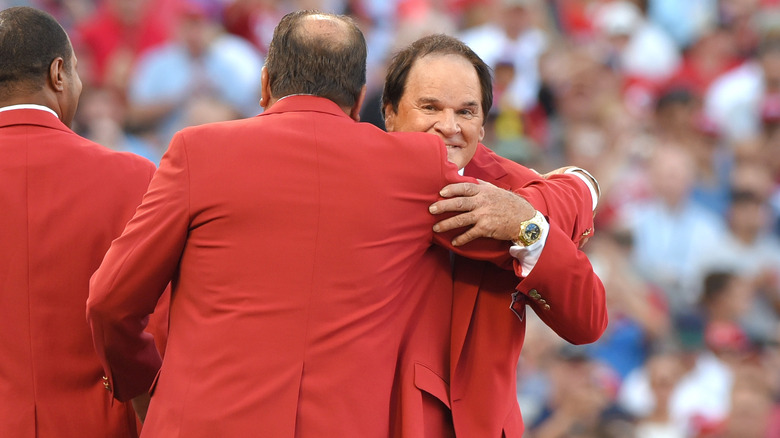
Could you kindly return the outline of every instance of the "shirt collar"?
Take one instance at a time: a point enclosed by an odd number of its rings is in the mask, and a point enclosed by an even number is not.
[[[303,93],[299,93],[295,94],[292,94],[284,96],[278,99],[277,98],[277,102],[285,99],[289,97],[298,96],[314,96],[313,94]]]
[[[4,107],[0,107],[0,112],[15,110],[24,109],[34,109],[39,110],[46,111],[52,114],[59,119],[59,117],[55,111],[48,107],[42,105],[32,104],[18,104]]]

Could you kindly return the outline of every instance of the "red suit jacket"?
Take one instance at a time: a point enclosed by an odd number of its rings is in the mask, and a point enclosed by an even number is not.
[[[545,323],[564,339],[574,344],[589,343],[599,339],[608,323],[604,288],[584,253],[577,248],[581,238],[594,232],[591,194],[585,185],[573,175],[552,176],[548,184],[536,182],[528,186],[528,169],[488,151],[480,154],[466,167],[465,174],[509,188],[525,187],[540,190],[542,197],[528,196],[532,204],[546,216],[551,226],[542,255],[529,275],[518,284],[515,275],[480,262],[456,257],[454,272],[454,293],[450,366],[451,380],[452,414],[457,435],[467,437],[495,437],[520,438],[523,434],[523,425],[516,393],[516,369],[525,334],[525,305],[529,305]],[[513,307],[523,320],[508,309],[515,289],[520,292],[514,299]]]
[[[373,126],[355,122],[330,100],[309,96],[289,96],[254,118],[185,129],[175,136],[134,218],[113,245],[92,279],[88,310],[96,346],[105,365],[116,399],[127,399],[146,389],[160,364],[152,344],[140,335],[144,317],[150,313],[166,283],[173,278],[166,354],[152,391],[152,399],[142,434],[146,437],[379,437],[388,435],[391,388],[399,346],[410,318],[418,285],[431,281],[431,243],[447,244],[452,236],[435,236],[431,228],[438,219],[426,210],[445,184],[464,180],[446,159],[445,147],[437,137],[422,133],[388,134]],[[470,248],[474,255],[500,262],[509,260],[508,244],[485,240]]]
[[[0,348],[0,436],[19,438],[50,437],[96,438],[137,436],[135,415],[128,404],[113,403],[103,384],[103,369],[93,348],[91,334],[84,316],[90,275],[96,270],[112,240],[119,235],[141,200],[155,169],[151,162],[135,155],[112,151],[78,136],[59,121],[55,115],[36,109],[19,109],[0,112],[0,323],[2,327]]]
[[[573,343],[592,342],[600,336],[607,324],[604,289],[585,255],[577,249],[577,244],[585,232],[592,233],[592,199],[586,185],[574,175],[557,175],[545,180],[533,171],[497,155],[480,144],[475,156],[463,173],[507,189],[514,189],[545,215],[550,223],[550,230],[542,255],[529,276],[519,283],[514,273],[455,256],[451,267],[446,254],[439,254],[441,270],[438,283],[433,284],[416,311],[417,330],[409,334],[402,348],[395,398],[396,413],[393,423],[393,436],[434,438],[452,436],[475,437],[522,437],[523,426],[516,395],[516,368],[524,337],[525,323],[510,310],[510,304],[523,318],[526,302],[561,336]]]

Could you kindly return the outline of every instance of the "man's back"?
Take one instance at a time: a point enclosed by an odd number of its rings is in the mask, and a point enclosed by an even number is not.
[[[391,387],[402,330],[412,311],[409,292],[428,274],[419,269],[434,238],[432,227],[436,219],[426,211],[442,186],[459,179],[455,167],[446,163],[446,150],[437,138],[423,134],[389,135],[368,124],[357,124],[331,101],[307,96],[292,96],[280,101],[258,118],[185,130],[175,137],[144,202],[122,238],[118,239],[94,279],[90,305],[95,333],[106,341],[106,352],[120,350],[125,345],[101,319],[131,301],[130,313],[144,314],[170,274],[174,278],[168,346],[145,426],[147,436],[382,436],[387,434]],[[145,263],[160,267],[156,273],[136,273]],[[119,398],[125,384],[118,375],[114,385]]]
[[[119,235],[138,204],[154,171],[154,165],[145,159],[108,150],[74,134],[52,114],[39,109],[18,109],[0,112],[0,266],[0,320],[4,334],[0,339],[0,435],[1,437],[122,437],[135,435],[135,418],[131,409],[123,404],[110,404],[110,394],[104,389],[102,368],[94,352],[88,326],[85,320],[85,304],[90,276],[99,265],[112,239]]]

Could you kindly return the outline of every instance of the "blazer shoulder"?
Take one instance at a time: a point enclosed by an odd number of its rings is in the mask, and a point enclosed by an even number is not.
[[[446,156],[446,149],[443,141],[438,136],[423,132],[386,132],[376,128],[381,135],[387,136],[388,139],[395,144],[399,152],[403,151],[414,154],[419,156],[426,153],[437,157]]]
[[[72,144],[83,152],[82,158],[90,157],[96,165],[120,177],[137,177],[148,180],[157,168],[153,162],[146,158],[131,152],[114,150],[74,133],[70,133]]]

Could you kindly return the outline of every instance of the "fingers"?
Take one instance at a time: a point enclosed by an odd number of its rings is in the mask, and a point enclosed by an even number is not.
[[[449,231],[455,229],[472,225],[477,222],[478,218],[473,212],[468,212],[440,221],[434,225],[433,230],[440,233]]]
[[[542,175],[545,179],[546,179],[553,175],[563,174],[569,169],[575,167],[573,166],[565,166],[551,171]]]
[[[445,186],[440,192],[440,196],[448,198],[458,196],[473,196],[479,193],[479,185],[472,183],[455,183]]]
[[[470,229],[462,234],[454,238],[452,242],[453,246],[458,247],[466,244],[480,237],[481,237],[481,233],[477,232],[476,227]]]
[[[433,228],[435,232],[443,233],[455,229],[471,226],[468,230],[454,238],[452,242],[453,246],[461,246],[475,239],[483,237],[492,237],[496,232],[479,222],[479,218],[476,214],[469,212],[438,222]]]
[[[464,212],[473,210],[476,206],[476,203],[474,199],[469,197],[456,197],[456,198],[441,200],[436,202],[429,207],[430,214],[439,214],[447,212]]]
[[[489,182],[479,179],[477,179],[478,183],[478,185],[477,189],[478,189],[481,191],[482,188],[487,187],[493,188],[497,188],[495,185]]]
[[[479,184],[469,183],[455,183],[444,187],[440,192],[441,196],[449,199],[436,202],[429,207],[429,211],[433,214],[440,214],[446,212],[461,212],[473,210],[485,202],[475,198],[487,193],[489,197],[491,191],[504,191],[490,183],[479,180]]]
[[[455,238],[452,244],[459,246],[478,238],[483,237],[501,240],[511,240],[516,238],[521,221],[533,216],[536,212],[533,206],[526,200],[520,196],[487,183],[481,184],[459,183],[447,186],[442,191],[442,196],[454,196],[436,202],[429,207],[429,211],[433,214],[439,214],[447,212],[455,212],[459,214],[438,222],[433,228],[435,232],[445,232],[460,228],[471,227],[466,231]]]

